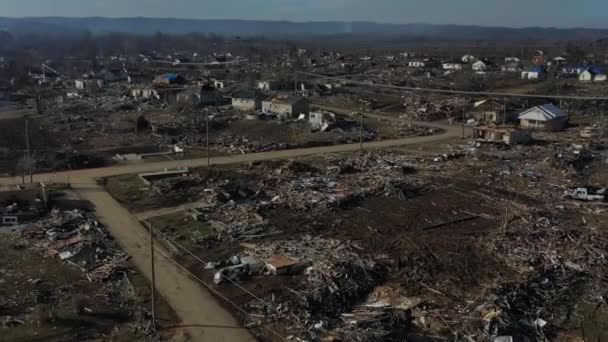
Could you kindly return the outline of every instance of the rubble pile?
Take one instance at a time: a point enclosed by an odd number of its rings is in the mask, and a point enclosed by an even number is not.
[[[269,172],[265,184],[284,184],[284,187],[274,188],[270,187],[265,190],[275,205],[284,205],[292,209],[300,210],[344,206],[356,200],[376,196],[383,196],[388,197],[396,194],[407,197],[419,192],[420,186],[406,176],[412,168],[402,156],[390,154],[368,154],[346,158],[331,158],[326,159],[326,165],[331,165],[323,172],[314,172],[309,171],[300,173],[286,172],[284,168],[277,169],[273,174]]]
[[[458,120],[462,119],[462,111],[467,107],[467,100],[464,98],[456,98],[452,97],[448,98],[438,98],[428,99],[424,97],[416,95],[410,95],[402,97],[402,107],[405,112],[405,116],[409,118],[421,121],[433,121],[445,119],[453,119]]]
[[[223,152],[232,154],[239,153],[241,154],[257,152],[261,152],[286,149],[288,144],[282,143],[275,143],[263,142],[259,140],[253,140],[238,136],[229,133],[225,133],[218,137],[210,140],[210,144],[213,145],[216,150]]]
[[[556,146],[552,162],[553,166],[559,168],[566,170],[570,170],[574,172],[581,172],[591,163],[592,163],[595,157],[593,152],[580,145],[573,145],[569,146]]]
[[[318,340],[326,330],[342,323],[340,316],[367,295],[384,277],[384,267],[374,260],[360,257],[357,250],[361,248],[353,242],[306,236],[299,240],[285,240],[261,245],[249,251],[249,255],[261,260],[273,260],[274,256],[285,257],[307,265],[304,276],[300,278],[298,288],[294,289],[293,296],[281,298],[272,295],[248,303],[249,308],[267,322],[289,322],[292,334],[308,340]]]
[[[399,137],[426,136],[430,136],[438,133],[438,128],[432,128],[417,126],[406,124],[402,124],[399,128]]]
[[[174,202],[191,202],[199,199],[204,188],[201,184],[202,180],[198,174],[194,173],[186,176],[176,177],[171,177],[160,180],[152,181],[152,188],[155,192],[157,196],[162,196],[167,203]]]
[[[2,246],[11,246],[7,252],[12,258],[8,266],[0,271],[3,281],[10,281],[12,288],[19,287],[17,292],[5,292],[6,298],[0,299],[8,310],[3,313],[12,315],[0,318],[0,326],[5,327],[34,323],[45,329],[61,329],[64,339],[90,340],[118,332],[132,334],[144,339],[154,333],[148,311],[141,304],[141,294],[131,281],[134,273],[128,262],[128,256],[114,241],[92,215],[80,210],[63,211],[54,209],[37,221],[19,227],[14,231],[21,236],[3,234]],[[80,328],[70,331],[65,331],[65,321],[77,321]],[[92,324],[85,330],[81,329],[83,322]]]
[[[45,255],[54,256],[78,266],[86,273],[86,277],[91,281],[101,282],[106,281],[118,273],[127,269],[127,254],[115,245],[106,231],[91,217],[79,210],[65,211],[54,209],[49,215],[36,223],[40,230],[26,232],[28,237],[41,239],[35,245],[44,251]]]
[[[486,302],[478,306],[476,310],[480,312],[493,312],[485,317],[487,335],[513,335],[520,338],[526,337],[533,340],[554,339],[558,327],[565,329],[580,326],[581,321],[580,300],[603,298],[608,282],[604,276],[608,270],[608,242],[599,232],[574,230],[559,226],[558,222],[541,216],[531,225],[523,226],[507,233],[496,240],[494,246],[495,250],[511,267],[524,270],[521,282],[501,286]],[[572,316],[566,312],[574,312]]]

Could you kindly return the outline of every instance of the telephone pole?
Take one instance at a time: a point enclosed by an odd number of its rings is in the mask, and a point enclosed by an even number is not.
[[[205,115],[206,135],[206,144],[207,164],[208,169],[210,166],[210,160],[209,141],[209,127],[208,110],[205,110]]]
[[[363,112],[361,112],[360,115],[360,150],[362,153],[363,149]]]
[[[33,183],[32,165],[32,161],[30,149],[29,134],[29,119],[26,118],[25,123],[25,131],[26,147],[27,151],[26,152],[26,156],[27,166],[30,178],[30,183]]]
[[[154,244],[153,225],[150,223],[148,223],[150,236],[150,249],[151,269],[152,273],[151,280],[151,297],[152,327],[155,332],[157,327],[156,324],[156,298],[155,275],[155,261]]]

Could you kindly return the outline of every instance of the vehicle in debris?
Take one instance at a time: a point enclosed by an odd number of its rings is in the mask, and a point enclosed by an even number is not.
[[[606,188],[596,189],[581,187],[565,190],[563,198],[570,199],[588,201],[604,201],[606,198]]]

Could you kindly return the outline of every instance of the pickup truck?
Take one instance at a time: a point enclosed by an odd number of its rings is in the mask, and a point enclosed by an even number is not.
[[[571,199],[587,201],[602,201],[606,200],[606,188],[601,189],[597,190],[587,189],[589,188],[578,187],[573,189],[565,190],[563,198]]]

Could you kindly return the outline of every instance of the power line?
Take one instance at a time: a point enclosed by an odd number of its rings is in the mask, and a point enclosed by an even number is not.
[[[321,78],[345,82],[351,84],[375,87],[416,92],[422,92],[446,94],[459,95],[487,96],[494,97],[508,97],[531,98],[546,98],[570,100],[603,101],[608,101],[608,97],[594,96],[557,95],[528,94],[514,93],[492,92],[487,91],[483,92],[467,91],[449,90],[433,88],[410,87],[402,86],[398,86],[387,84],[357,81],[341,77],[330,76],[306,72],[300,71],[295,72],[315,78]]]

